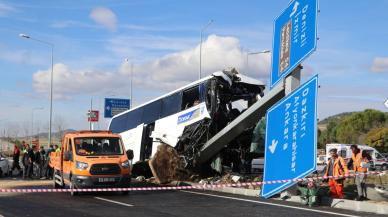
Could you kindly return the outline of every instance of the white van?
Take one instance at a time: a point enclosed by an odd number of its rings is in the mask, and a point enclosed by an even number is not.
[[[357,145],[358,147],[361,151],[366,150],[372,158],[373,164],[372,162],[372,167],[373,169],[386,170],[388,169],[388,158],[385,157],[374,148],[366,145]],[[326,163],[330,156],[329,151],[335,147],[338,151],[338,155],[344,158],[347,163],[351,159],[352,153],[351,148],[351,144],[327,144],[326,147]]]

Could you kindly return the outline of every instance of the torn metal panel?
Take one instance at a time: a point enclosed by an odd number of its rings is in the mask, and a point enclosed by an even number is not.
[[[284,87],[282,83],[280,83],[272,89],[271,92],[255,103],[234,120],[214,136],[208,141],[203,146],[198,154],[198,161],[202,163],[207,161],[224,148],[225,144],[227,144],[241,134],[244,130],[253,126],[258,122],[258,120],[264,116],[266,112],[266,110],[274,104],[284,96]]]
[[[260,81],[238,74],[237,70],[233,70],[214,73],[214,79],[209,80],[205,85],[205,99],[207,108],[211,118],[202,120],[186,127],[177,144],[176,148],[179,154],[183,155],[186,162],[186,168],[197,169],[204,169],[204,164],[208,164],[213,157],[215,161],[211,163],[212,168],[220,173],[220,161],[222,166],[228,166],[234,171],[239,171],[243,160],[249,152],[253,128],[260,117],[256,112],[250,109],[255,103],[259,99],[263,96],[264,85]],[[233,102],[242,101],[246,101],[247,108],[239,109],[232,106]],[[229,129],[235,129],[236,125],[238,131],[228,132]],[[210,169],[210,166],[205,168]]]

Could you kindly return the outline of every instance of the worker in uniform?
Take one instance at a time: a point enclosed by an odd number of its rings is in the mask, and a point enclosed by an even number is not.
[[[358,196],[357,194],[356,200],[359,201],[367,199],[366,188],[365,182],[366,182],[367,175],[369,164],[368,164],[371,159],[370,155],[365,151],[361,152],[357,145],[351,145],[352,155],[352,156],[348,164],[349,168],[353,168],[354,172],[356,173],[355,180],[355,181],[357,188]]]
[[[330,196],[333,198],[344,198],[343,187],[344,177],[338,177],[341,176],[345,176],[349,175],[349,172],[346,164],[343,158],[337,154],[337,149],[334,148],[329,151],[331,158],[328,160],[326,169],[325,174],[325,176],[332,176],[332,178],[329,178]]]

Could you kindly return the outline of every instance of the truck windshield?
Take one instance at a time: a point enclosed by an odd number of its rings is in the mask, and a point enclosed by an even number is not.
[[[111,137],[113,138],[75,138],[74,141],[77,155],[84,156],[89,156],[110,155],[119,155],[123,154],[122,146],[121,141],[119,138],[115,138]]]

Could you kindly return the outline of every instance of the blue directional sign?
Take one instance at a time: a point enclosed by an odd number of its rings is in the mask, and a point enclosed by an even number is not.
[[[104,117],[106,118],[110,118],[118,114],[130,109],[130,99],[125,99],[109,98],[105,98],[105,102]]]
[[[266,129],[265,152],[264,176],[263,181],[285,180],[304,177],[312,172],[316,170],[317,128],[317,99],[318,75],[314,77],[268,110],[266,117]],[[267,198],[289,187],[296,183],[290,182],[285,183],[269,184],[264,184],[262,190],[262,196]]]
[[[274,22],[274,33],[272,59],[271,86],[271,90],[279,80],[290,73],[309,55],[316,49],[317,33],[317,24],[318,0],[294,0],[289,5]]]

